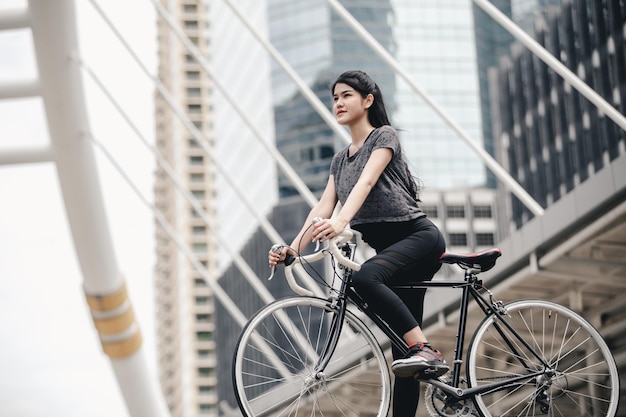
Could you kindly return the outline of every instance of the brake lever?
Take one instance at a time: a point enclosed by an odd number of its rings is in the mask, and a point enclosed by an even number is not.
[[[281,253],[283,248],[284,248],[284,245],[279,244],[275,244],[271,247],[270,251],[279,254]],[[270,267],[271,274],[270,275],[268,278],[268,281],[273,279],[271,278],[273,278],[276,271],[276,265]]]
[[[272,266],[274,267],[270,267],[270,272],[271,272],[269,277],[266,279],[269,281],[273,279],[271,278],[273,278],[276,271],[276,266]]]
[[[314,225],[319,222],[323,220],[321,217],[315,217],[312,221],[312,225]],[[320,241],[318,240],[317,239],[316,244],[314,251],[317,252],[319,251],[320,247]]]

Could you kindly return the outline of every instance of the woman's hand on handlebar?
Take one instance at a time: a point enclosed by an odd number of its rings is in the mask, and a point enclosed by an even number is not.
[[[318,241],[323,242],[333,238],[337,236],[344,231],[347,225],[343,222],[335,218],[330,219],[323,219],[317,222],[313,225],[312,236],[312,241],[314,242]]]
[[[279,245],[274,245],[269,251],[268,255],[269,267],[271,268],[276,266],[276,265],[284,263],[290,259],[292,259],[297,255],[289,246]]]

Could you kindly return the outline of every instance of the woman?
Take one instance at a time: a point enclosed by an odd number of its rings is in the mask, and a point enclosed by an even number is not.
[[[436,227],[419,208],[417,198],[418,188],[402,155],[397,132],[390,125],[380,89],[368,75],[360,71],[349,71],[340,75],[332,87],[333,110],[339,123],[348,127],[352,138],[351,144],[336,154],[332,160],[329,180],[319,202],[311,211],[300,232],[289,248],[285,247],[280,253],[269,251],[269,263],[271,267],[303,251],[308,242],[323,241],[334,238],[349,225],[363,235],[363,240],[376,250],[376,255],[362,264],[362,268],[353,274],[353,286],[367,302],[397,333],[402,335],[409,346],[409,354],[402,358],[394,348],[392,370],[396,376],[394,388],[394,416],[415,416],[419,397],[419,378],[440,376],[449,369],[441,354],[430,346],[420,327],[422,319],[425,290],[404,295],[393,291],[390,286],[416,280],[430,280],[440,267],[439,258],[446,248],[444,238]],[[336,216],[330,218],[339,201],[342,207]],[[312,220],[317,217],[324,219],[311,227]]]

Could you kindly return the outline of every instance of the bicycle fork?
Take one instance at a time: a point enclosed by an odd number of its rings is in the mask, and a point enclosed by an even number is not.
[[[343,267],[344,271],[338,297],[334,297],[327,307],[336,313],[332,315],[332,320],[329,329],[329,337],[322,349],[317,362],[314,367],[313,374],[316,379],[322,379],[325,370],[328,365],[333,354],[337,346],[341,334],[347,307],[347,301],[346,290],[350,282],[353,271],[351,269]],[[354,251],[347,243],[344,249],[352,261]]]
[[[345,311],[347,307],[345,299],[343,300],[336,299],[333,303],[329,305],[330,309],[335,311],[335,314],[333,314],[331,323],[329,329],[329,334],[330,336],[323,347],[316,364],[313,369],[313,374],[316,379],[321,379],[328,364],[337,346],[340,337],[345,316]]]

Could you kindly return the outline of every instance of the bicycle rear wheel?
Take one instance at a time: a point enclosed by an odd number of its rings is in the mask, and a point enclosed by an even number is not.
[[[363,322],[347,310],[339,342],[326,369],[322,372],[315,371],[314,367],[330,336],[330,325],[337,313],[327,300],[309,297],[293,297],[276,301],[259,311],[246,325],[236,346],[233,363],[233,384],[240,409],[246,417],[275,416],[309,417],[320,416],[352,416],[369,415],[382,417],[387,415],[390,401],[390,379],[388,367],[383,353],[376,339]]]
[[[561,305],[540,300],[514,301],[506,306],[506,320],[547,364],[547,369],[493,314],[485,318],[474,334],[468,349],[467,375],[471,387],[478,387],[508,378],[544,371],[541,375],[510,384],[501,389],[475,396],[474,401],[477,408],[486,417],[547,415],[552,416],[615,417],[619,398],[619,379],[617,367],[608,346],[596,329],[578,314]]]

